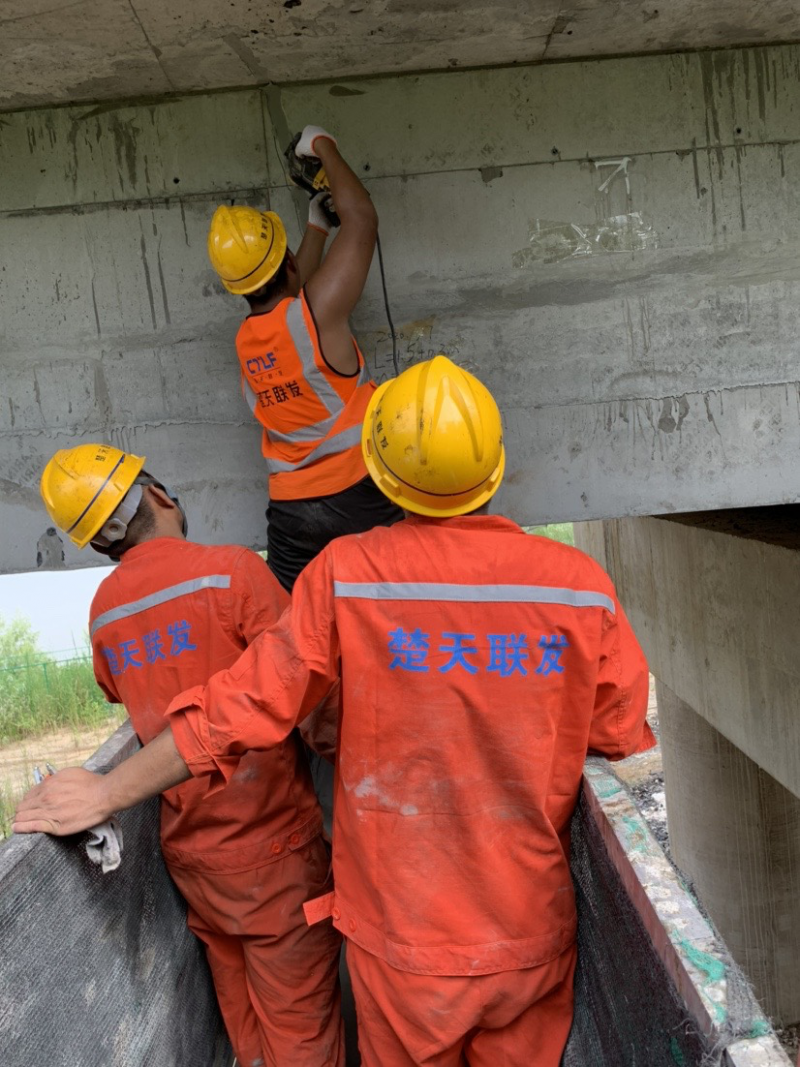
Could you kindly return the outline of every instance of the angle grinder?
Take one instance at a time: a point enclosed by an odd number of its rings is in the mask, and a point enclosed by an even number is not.
[[[319,159],[306,157],[302,158],[296,157],[295,148],[302,134],[298,133],[292,140],[286,149],[284,154],[288,167],[289,176],[293,183],[308,192],[311,199],[322,191],[329,191],[330,187],[326,173]],[[340,226],[340,220],[335,210],[323,201],[320,205],[326,217],[332,226]]]

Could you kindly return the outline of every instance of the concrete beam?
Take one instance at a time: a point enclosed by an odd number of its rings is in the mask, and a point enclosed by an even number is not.
[[[800,14],[792,0],[770,0],[770,4],[754,4],[745,0],[709,0],[700,7],[691,0],[674,0],[658,9],[646,0],[578,0],[565,7],[559,0],[494,0],[490,8],[475,0],[442,0],[434,6],[422,0],[278,0],[254,6],[249,0],[174,0],[168,5],[152,0],[4,0],[0,7],[0,110],[71,102],[104,100],[302,80],[349,79],[357,75],[540,62],[549,60],[766,44],[800,40]]]
[[[526,523],[787,502],[800,494],[800,407],[794,353],[800,285],[800,113],[794,105],[800,48],[782,48],[411,76],[355,82],[343,94],[338,83],[212,95],[148,104],[9,113],[0,127],[0,290],[4,395],[0,401],[0,508],[9,537],[0,550],[2,569],[35,568],[37,545],[48,527],[35,490],[39,472],[54,448],[100,437],[140,450],[188,495],[193,528],[201,538],[264,545],[264,479],[254,426],[238,392],[232,341],[244,306],[224,293],[207,264],[204,231],[219,201],[269,204],[287,219],[292,243],[298,241],[305,203],[287,187],[280,154],[287,135],[311,119],[333,127],[379,208],[388,284],[402,367],[442,350],[487,380],[505,410],[509,466],[499,505]],[[353,322],[371,367],[379,380],[391,373],[391,347],[376,268]]]

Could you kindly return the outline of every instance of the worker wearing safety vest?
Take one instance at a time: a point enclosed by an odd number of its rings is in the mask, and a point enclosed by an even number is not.
[[[289,592],[301,570],[332,538],[400,520],[403,512],[378,491],[367,474],[361,454],[360,435],[364,414],[375,388],[349,325],[349,317],[361,295],[373,257],[378,219],[367,191],[339,153],[335,138],[320,127],[306,126],[295,149],[296,156],[318,158],[324,166],[341,226],[320,266],[330,227],[320,203],[329,194],[321,193],[311,201],[308,225],[296,255],[288,249],[285,227],[277,214],[243,206],[219,206],[212,219],[208,239],[209,258],[227,291],[246,297],[250,310],[235,338],[243,393],[254,416],[262,426],[262,450],[269,478],[268,565]]]
[[[402,524],[334,541],[306,568],[296,584],[290,612],[252,644],[235,667],[176,699],[168,710],[171,730],[102,779],[80,770],[65,771],[32,791],[19,807],[14,828],[64,833],[93,824],[192,773],[221,785],[232,773],[231,756],[246,748],[271,749],[341,680],[333,857],[335,892],[306,906],[310,921],[329,915],[346,938],[364,1067],[454,1067],[465,1062],[484,1067],[558,1067],[571,1023],[577,916],[569,867],[569,830],[587,752],[619,760],[654,743],[646,721],[648,667],[607,574],[578,550],[526,533],[508,519],[486,514],[486,505],[501,483],[505,461],[500,415],[492,396],[478,380],[439,355],[378,388],[366,414],[363,435],[364,460],[377,485],[410,513]]]
[[[332,927],[308,928],[302,904],[329,887],[329,849],[321,833],[322,821],[303,750],[293,735],[271,751],[244,753],[226,788],[207,798],[203,780],[188,781],[164,793],[161,804],[161,846],[170,874],[188,903],[188,926],[205,945],[223,1017],[240,1066],[321,1067],[344,1064],[337,977],[340,936]],[[256,554],[237,546],[206,547],[185,540],[186,521],[178,498],[143,469],[145,460],[107,445],[85,445],[56,453],[42,474],[41,491],[52,520],[81,548],[89,544],[120,564],[100,585],[90,610],[90,631],[96,679],[109,701],[124,704],[140,741],[147,743],[165,729],[164,709],[179,692],[232,665],[259,633],[277,621],[290,599]]]

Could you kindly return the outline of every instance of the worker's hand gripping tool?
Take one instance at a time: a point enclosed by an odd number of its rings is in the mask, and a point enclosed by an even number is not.
[[[319,159],[312,157],[299,158],[295,153],[295,149],[300,140],[302,134],[298,133],[291,141],[284,154],[287,162],[289,175],[292,182],[309,193],[310,199],[324,191],[329,191],[330,187],[326,173]],[[337,228],[340,224],[340,220],[334,209],[324,200],[321,207],[329,223]]]

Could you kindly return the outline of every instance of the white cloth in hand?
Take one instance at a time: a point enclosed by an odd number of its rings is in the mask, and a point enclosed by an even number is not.
[[[326,138],[333,142],[337,146],[336,138],[321,127],[313,125],[307,125],[302,131],[300,139],[295,147],[295,155],[299,158],[318,158],[314,150],[314,143],[319,138]]]
[[[95,864],[101,866],[104,874],[117,869],[121,862],[123,847],[123,836],[121,827],[116,819],[112,818],[103,823],[91,828],[88,832],[90,838],[86,843],[85,847],[88,858]]]

